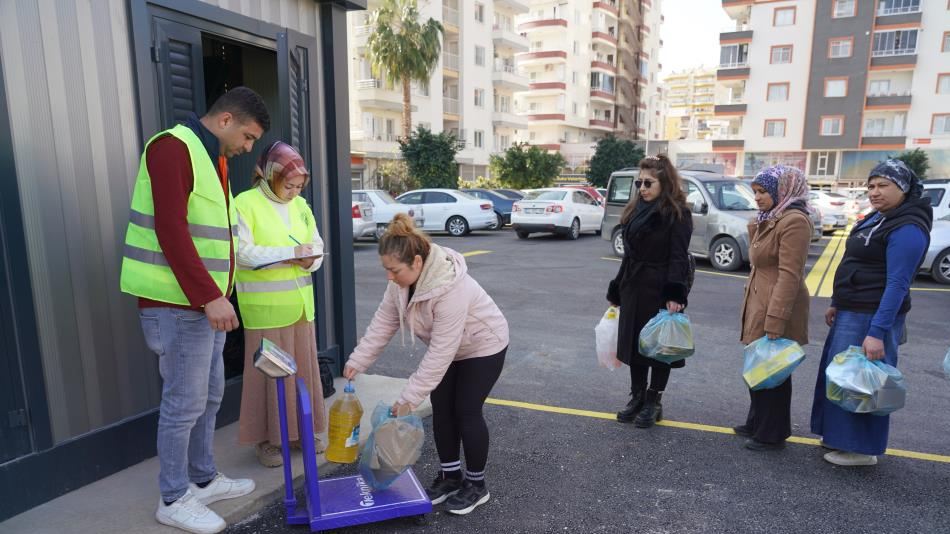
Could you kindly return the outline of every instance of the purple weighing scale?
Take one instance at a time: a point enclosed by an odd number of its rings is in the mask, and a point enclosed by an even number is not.
[[[284,378],[297,372],[296,362],[287,353],[265,338],[254,358],[254,366],[268,376],[276,380],[279,412],[285,487],[284,501],[288,525],[308,525],[313,532],[382,521],[399,517],[422,515],[432,511],[432,504],[410,467],[394,483],[384,490],[373,491],[360,475],[319,480],[313,436],[312,409],[309,394],[303,380],[298,378],[296,383],[297,417],[303,457],[306,502],[299,508],[293,487],[293,476],[290,458],[285,387]]]

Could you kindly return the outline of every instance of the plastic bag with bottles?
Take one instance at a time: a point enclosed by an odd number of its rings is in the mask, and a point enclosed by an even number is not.
[[[670,313],[667,309],[662,309],[642,328],[639,339],[639,350],[640,354],[668,364],[684,359],[695,352],[693,335],[689,318],[685,313]]]
[[[424,441],[424,431],[421,419],[415,415],[395,417],[391,412],[391,406],[380,401],[375,408],[371,417],[373,429],[360,452],[358,468],[365,482],[374,490],[381,490],[388,487],[419,459]]]
[[[744,350],[744,356],[743,377],[750,389],[754,391],[778,387],[788,379],[796,368],[805,358],[805,354],[802,348],[797,342],[784,338],[770,340],[767,336],[763,337],[746,346]]]
[[[903,407],[906,400],[906,387],[903,375],[898,369],[879,360],[869,361],[860,347],[850,346],[847,350],[834,356],[826,369],[826,397],[844,410],[855,413],[869,413],[873,415],[887,415]]]

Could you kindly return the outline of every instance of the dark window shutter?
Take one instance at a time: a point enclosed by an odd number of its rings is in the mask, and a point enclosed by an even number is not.
[[[278,35],[278,72],[281,94],[281,111],[283,122],[283,139],[294,147],[301,154],[308,166],[312,167],[310,127],[310,86],[309,82],[311,62],[317,59],[311,55],[316,53],[316,43],[313,38],[290,30],[286,30]]]
[[[160,88],[162,128],[168,128],[183,122],[193,113],[201,116],[206,112],[202,55],[201,32],[196,28],[175,22],[156,18],[155,42],[159,84]]]

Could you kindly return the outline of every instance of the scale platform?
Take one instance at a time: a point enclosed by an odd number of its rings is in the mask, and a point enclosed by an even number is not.
[[[306,502],[299,508],[293,489],[293,476],[290,458],[286,410],[286,397],[283,377],[278,377],[277,383],[285,485],[285,497],[284,502],[287,513],[287,523],[293,525],[308,525],[313,532],[382,521],[394,518],[426,514],[432,511],[432,505],[420,483],[410,468],[385,490],[374,491],[368,486],[360,475],[319,480],[313,437],[312,410],[308,391],[302,379],[297,378],[296,387],[298,424],[303,456]]]

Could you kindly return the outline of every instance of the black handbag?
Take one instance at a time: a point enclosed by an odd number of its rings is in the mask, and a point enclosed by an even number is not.
[[[329,357],[318,357],[318,364],[323,393],[323,397],[327,398],[333,395],[335,391],[331,366],[334,362],[334,359]]]

